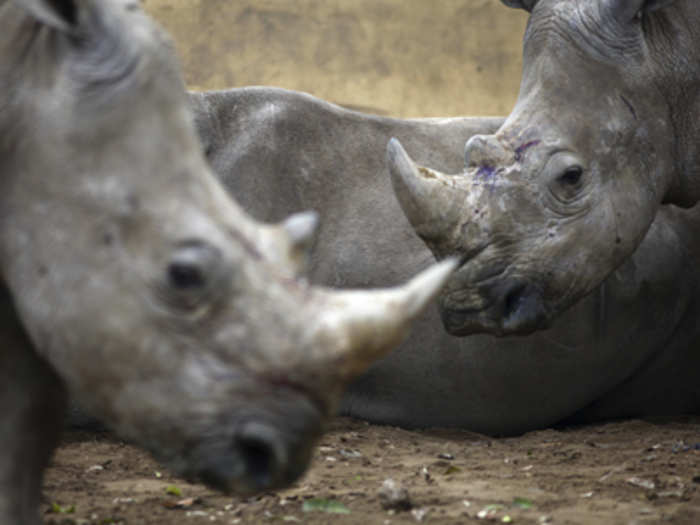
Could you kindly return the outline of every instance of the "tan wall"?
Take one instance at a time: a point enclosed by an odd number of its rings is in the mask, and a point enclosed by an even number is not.
[[[441,116],[507,114],[512,106],[520,79],[521,40],[526,18],[522,12],[505,8],[495,0],[143,0],[147,10],[169,30],[175,40],[189,86],[194,89],[211,89],[250,85],[271,85],[309,92],[322,98],[346,105],[375,109],[382,113],[400,116]]]

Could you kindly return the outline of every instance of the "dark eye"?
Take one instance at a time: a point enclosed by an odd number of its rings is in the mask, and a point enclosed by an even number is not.
[[[581,158],[573,152],[563,151],[554,153],[543,169],[542,177],[548,188],[548,194],[554,198],[553,205],[564,205],[566,213],[576,210],[587,201],[586,197],[594,180],[591,172],[585,168]]]
[[[218,247],[202,239],[188,239],[177,243],[164,266],[161,276],[157,281],[154,291],[160,300],[177,314],[181,314],[190,312],[198,315],[209,311],[209,307],[213,306],[215,302],[225,296],[230,284],[231,272],[223,253]]]
[[[583,173],[583,169],[579,166],[573,166],[566,169],[556,180],[563,186],[571,188],[576,186],[580,183]]]
[[[174,251],[168,263],[166,271],[167,283],[172,289],[182,292],[196,291],[208,287],[218,274],[221,265],[222,257],[221,252],[215,247],[203,241],[196,240],[182,242]]]
[[[168,268],[168,279],[170,284],[175,288],[183,290],[187,289],[200,288],[204,287],[206,283],[206,279],[201,268],[197,265],[184,261],[171,262]]]

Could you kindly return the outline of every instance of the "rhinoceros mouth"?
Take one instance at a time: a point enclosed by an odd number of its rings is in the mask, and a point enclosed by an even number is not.
[[[440,311],[443,324],[447,332],[455,336],[461,337],[478,333],[487,333],[498,336],[515,335],[525,335],[546,327],[548,318],[546,308],[538,288],[526,282],[505,280],[497,283],[490,289],[485,292],[489,297],[484,299],[483,306],[479,308],[455,306],[454,302],[440,301]]]
[[[446,331],[452,336],[462,337],[479,333],[496,333],[500,330],[497,321],[488,317],[486,310],[480,310],[440,308],[440,313],[442,321]]]

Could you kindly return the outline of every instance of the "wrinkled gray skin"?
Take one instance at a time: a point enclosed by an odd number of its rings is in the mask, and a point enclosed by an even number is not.
[[[310,286],[296,275],[304,268],[317,220],[313,213],[296,215],[277,225],[260,225],[241,211],[211,174],[196,136],[189,106],[169,42],[131,0],[0,0],[0,249],[2,279],[0,377],[0,524],[36,524],[42,471],[56,442],[67,391],[122,435],[146,447],[182,475],[199,478],[217,488],[245,494],[289,484],[304,471],[325,418],[332,414],[343,385],[402,338],[409,322],[439,290],[455,263],[434,267],[399,289],[337,292]]]
[[[523,73],[519,96],[512,112],[496,132],[472,137],[466,146],[466,171],[454,178],[424,171],[424,190],[396,191],[417,231],[439,258],[448,253],[461,255],[466,262],[439,301],[445,326],[455,336],[473,333],[520,334],[547,327],[561,313],[592,290],[635,251],[663,202],[686,206],[696,203],[700,194],[698,116],[700,112],[700,3],[693,0],[506,0],[506,4],[532,11],[524,39]],[[410,178],[408,163],[400,162],[404,171]],[[395,144],[391,158],[401,158]],[[430,200],[430,204],[417,205],[413,202]]]
[[[566,420],[590,421],[617,417],[694,412],[700,407],[698,332],[698,260],[700,245],[693,233],[700,225],[700,210],[685,211],[665,205],[639,250],[595,291],[564,314],[550,329],[524,337],[497,338],[486,334],[457,339],[445,333],[436,309],[425,314],[413,329],[410,339],[356,382],[342,400],[342,413],[381,423],[412,427],[453,426],[494,434],[515,434]],[[336,286],[372,286],[384,282],[398,282],[427,265],[433,256],[418,239],[395,199],[385,164],[385,143],[396,136],[419,161],[447,171],[459,169],[465,141],[477,133],[493,133],[504,120],[471,118],[415,120],[381,118],[348,111],[303,94],[271,88],[246,88],[190,95],[209,161],[228,189],[257,219],[276,220],[299,209],[316,209],[324,220],[310,261],[311,281]]]

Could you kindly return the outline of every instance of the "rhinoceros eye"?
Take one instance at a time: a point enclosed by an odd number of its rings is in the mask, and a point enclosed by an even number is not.
[[[206,279],[198,265],[182,261],[171,263],[168,268],[168,277],[169,281],[174,288],[181,289],[188,289],[205,287]]]
[[[544,177],[550,193],[559,203],[567,205],[572,204],[580,199],[588,185],[587,180],[586,171],[581,162],[581,159],[574,153],[563,151],[554,154],[548,161],[544,170]]]
[[[583,180],[584,171],[582,167],[578,165],[572,165],[565,168],[555,179],[555,183],[551,189],[557,199],[564,203],[572,202],[578,198],[584,185]]]
[[[220,255],[216,249],[202,242],[196,241],[189,241],[179,246],[173,254],[167,268],[167,275],[169,284],[175,289],[182,290],[201,288],[205,287],[207,283],[207,273],[216,262]]]
[[[167,303],[179,309],[187,309],[198,308],[209,300],[212,295],[220,286],[224,272],[223,256],[220,250],[205,241],[197,240],[188,240],[178,244],[172,253],[165,269],[164,281],[160,288],[160,294]]]
[[[580,184],[583,173],[583,169],[579,166],[571,166],[566,169],[557,179],[560,185],[571,188],[578,186]]]

